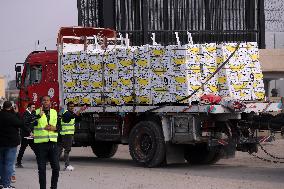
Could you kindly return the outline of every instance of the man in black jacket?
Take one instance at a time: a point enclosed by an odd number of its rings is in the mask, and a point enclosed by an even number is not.
[[[5,101],[3,105],[3,109],[0,113],[0,178],[1,176],[0,185],[4,188],[2,189],[15,188],[9,184],[11,184],[11,175],[12,177],[14,163],[16,156],[17,147],[20,143],[19,133],[19,129],[23,124],[19,117],[15,112],[17,112],[17,108],[14,109],[11,102],[7,101]]]
[[[30,138],[33,136],[33,132],[34,122],[35,122],[37,118],[35,115],[35,106],[33,103],[29,103],[26,110],[23,115],[24,127],[20,129],[21,133],[21,144],[20,149],[17,158],[16,168],[23,168],[22,161],[22,160],[26,147],[27,149],[28,144],[34,152],[33,138]]]

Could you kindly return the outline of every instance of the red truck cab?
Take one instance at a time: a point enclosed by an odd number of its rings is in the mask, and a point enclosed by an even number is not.
[[[51,97],[52,107],[57,110],[59,109],[59,104],[58,65],[58,56],[57,51],[35,51],[29,54],[23,66],[23,71],[21,75],[21,66],[17,63],[15,67],[17,86],[20,90],[18,104],[20,113],[24,112],[26,108],[28,103],[32,102],[35,103],[36,107],[40,107],[40,98],[45,95],[49,95]]]

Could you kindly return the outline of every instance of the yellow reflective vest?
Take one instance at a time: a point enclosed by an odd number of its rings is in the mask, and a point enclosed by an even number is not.
[[[57,114],[56,110],[52,109],[50,109],[50,119],[48,124],[47,119],[45,113],[38,119],[38,123],[34,128],[34,143],[44,143],[49,141],[56,142],[57,142],[57,139],[58,135],[57,131],[48,131],[44,129],[47,125],[51,125],[55,127],[56,127],[57,121]],[[40,109],[37,109],[36,111],[36,115],[39,115],[40,111]]]
[[[71,121],[67,123],[63,122],[63,117],[61,120],[61,129],[60,134],[63,135],[74,135],[75,129],[75,118],[71,119]],[[62,115],[68,111],[69,110],[65,110]]]

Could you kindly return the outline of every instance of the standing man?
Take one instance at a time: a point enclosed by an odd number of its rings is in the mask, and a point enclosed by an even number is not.
[[[19,133],[19,129],[23,124],[19,117],[20,116],[17,116],[15,112],[17,112],[17,108],[13,108],[12,103],[9,101],[5,101],[3,105],[3,109],[0,113],[0,178],[1,176],[0,184],[0,188],[7,189],[16,187],[11,186],[11,177],[13,173],[15,158],[16,160],[16,155],[17,147],[20,143]]]
[[[57,139],[58,135],[57,130],[57,114],[56,110],[52,109],[51,108],[50,96],[43,96],[41,100],[42,107],[36,110],[36,114],[38,118],[37,124],[34,128],[34,147],[37,161],[39,178],[40,189],[46,189],[46,166],[47,160],[49,161],[52,169],[51,185],[51,189],[57,189],[57,185],[58,181],[60,167],[59,166],[58,152]]]
[[[27,148],[28,144],[34,152],[34,141],[32,139],[27,139],[27,137],[31,137],[33,136],[33,131],[34,123],[36,120],[37,119],[35,115],[35,106],[33,103],[29,103],[26,110],[23,115],[24,126],[25,127],[21,128],[21,144],[17,159],[16,167],[19,168],[23,168],[22,161],[22,160],[25,150]]]
[[[61,127],[60,136],[61,140],[59,144],[59,157],[62,153],[64,148],[64,158],[65,166],[64,170],[70,171],[74,170],[74,167],[70,165],[69,158],[69,153],[70,153],[73,141],[73,138],[75,130],[75,122],[78,122],[80,119],[80,113],[86,109],[86,106],[82,106],[80,110],[76,113],[74,113],[74,103],[72,102],[68,102],[67,105],[67,110],[64,111],[62,115],[61,122]]]

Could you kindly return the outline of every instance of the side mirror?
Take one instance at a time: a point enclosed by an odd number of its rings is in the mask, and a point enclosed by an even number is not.
[[[15,66],[15,71],[17,72],[21,72],[21,66]]]
[[[22,73],[18,72],[16,74],[16,86],[19,90],[20,87],[21,81],[21,74]]]
[[[24,63],[16,63],[15,65],[16,79],[16,86],[19,90],[21,82],[21,74],[22,68],[21,70],[23,64],[24,66]]]

